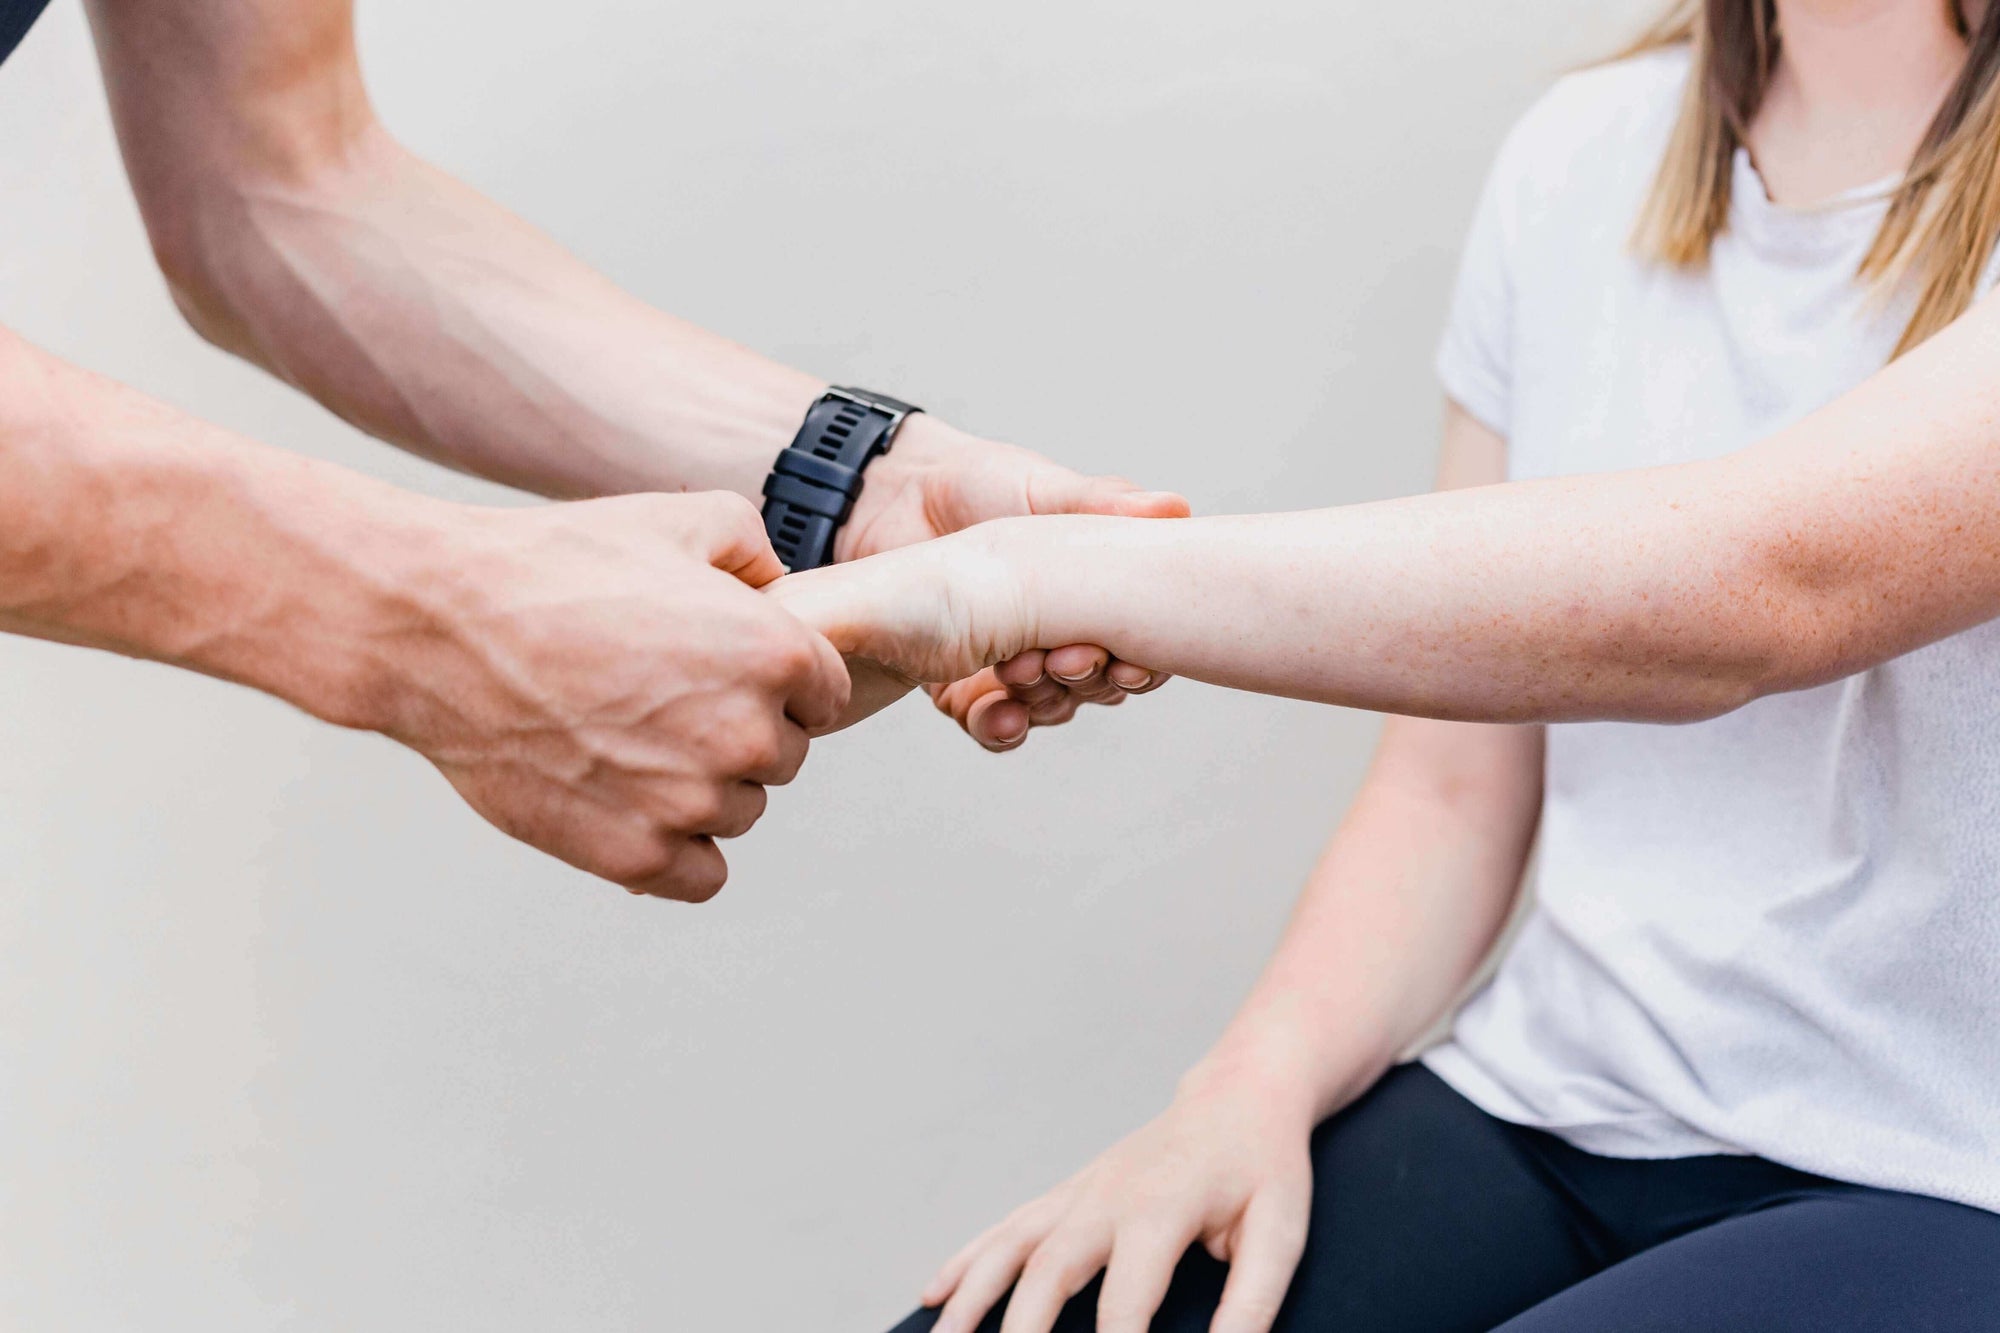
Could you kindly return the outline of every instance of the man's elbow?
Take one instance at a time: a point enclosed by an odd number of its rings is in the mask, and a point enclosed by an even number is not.
[[[154,260],[177,309],[195,333],[219,348],[256,361],[265,361],[264,335],[287,314],[279,305],[297,295],[285,278],[287,252],[301,240],[287,232],[337,213],[394,146],[372,121],[327,151],[243,155],[224,163],[190,167],[138,193]]]
[[[189,326],[207,342],[238,355],[251,355],[255,346],[254,330],[260,298],[259,272],[267,268],[254,216],[259,182],[247,174],[228,169],[189,171],[184,178],[140,192],[139,201],[153,257],[173,303]]]

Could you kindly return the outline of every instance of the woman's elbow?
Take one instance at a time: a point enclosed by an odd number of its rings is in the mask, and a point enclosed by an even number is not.
[[[1707,648],[1684,665],[1660,721],[1695,722],[1722,716],[1762,698],[1820,686],[1874,665],[1884,654],[1874,651],[1873,627],[1855,614],[1852,599],[1827,597],[1818,589],[1796,589],[1767,600],[1758,610],[1732,624],[1721,618]]]
[[[1751,614],[1731,615],[1711,607],[1695,610],[1692,624],[1680,625],[1658,620],[1619,638],[1624,649],[1597,671],[1617,674],[1625,688],[1606,691],[1615,701],[1613,707],[1624,720],[1671,724],[1702,722],[1728,714],[1764,697],[1818,684],[1842,674],[1828,648],[1833,637],[1814,617],[1794,614],[1767,603]]]

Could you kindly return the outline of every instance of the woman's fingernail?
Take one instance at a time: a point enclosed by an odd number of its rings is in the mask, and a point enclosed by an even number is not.
[[[1087,671],[1077,675],[1065,675],[1053,672],[1047,673],[1054,679],[1066,685],[1074,685],[1087,679],[1091,673]]]

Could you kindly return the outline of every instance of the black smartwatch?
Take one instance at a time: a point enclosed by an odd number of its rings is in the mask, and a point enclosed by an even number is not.
[[[811,406],[792,444],[780,454],[763,487],[765,526],[772,545],[787,569],[793,572],[831,564],[835,534],[850,515],[863,485],[863,472],[871,461],[889,449],[905,418],[923,409],[877,394],[854,388],[832,387]]]

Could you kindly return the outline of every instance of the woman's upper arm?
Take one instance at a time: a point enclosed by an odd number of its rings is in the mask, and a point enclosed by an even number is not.
[[[1685,511],[1724,514],[1746,549],[1748,592],[1778,594],[1756,598],[1777,667],[1763,692],[1799,688],[1843,677],[2000,615],[2000,297],[1987,295],[1964,316],[1833,403],[1753,447],[1704,467],[1699,498],[1690,493]]]

